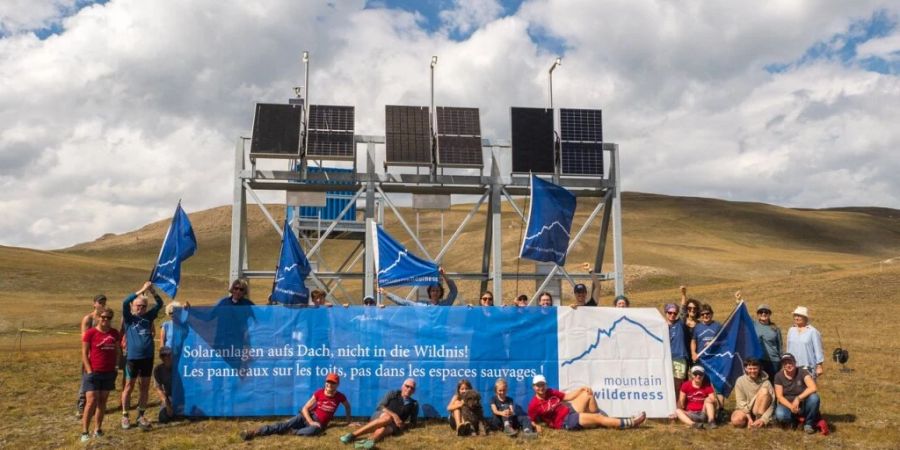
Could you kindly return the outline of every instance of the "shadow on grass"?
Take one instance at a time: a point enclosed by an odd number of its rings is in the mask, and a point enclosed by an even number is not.
[[[827,422],[832,423],[852,423],[856,422],[857,418],[854,414],[822,414],[822,416]]]

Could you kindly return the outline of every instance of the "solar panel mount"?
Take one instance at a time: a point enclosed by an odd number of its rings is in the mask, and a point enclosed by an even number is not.
[[[386,105],[385,110],[385,138],[386,150],[385,165],[430,166],[432,162],[431,149],[432,144],[429,108],[421,106],[408,106]]]
[[[604,175],[604,166],[602,146],[603,139],[602,130],[602,111],[598,109],[569,109],[561,108],[560,113],[561,169],[562,174],[581,175]]]
[[[355,108],[351,106],[321,105],[310,105],[308,124],[308,140],[306,154],[308,158],[330,160],[353,160],[355,156],[354,129]]]
[[[437,119],[438,165],[446,167],[460,167],[483,168],[482,144],[480,124],[480,116],[478,108],[456,107],[436,107]]]

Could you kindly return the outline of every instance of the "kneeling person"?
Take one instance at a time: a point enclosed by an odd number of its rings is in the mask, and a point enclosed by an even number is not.
[[[647,415],[643,412],[637,416],[626,418],[614,418],[606,416],[598,407],[591,388],[583,387],[572,391],[562,392],[548,387],[544,375],[538,375],[533,378],[533,388],[535,395],[531,400],[528,407],[528,416],[537,428],[538,421],[542,421],[551,428],[573,431],[585,428],[595,428],[601,426],[611,428],[635,428],[645,421]]]
[[[782,369],[776,374],[774,386],[777,403],[775,414],[776,420],[780,423],[786,425],[794,425],[799,417],[804,417],[804,430],[809,434],[815,433],[814,424],[824,431],[825,426],[820,421],[820,399],[817,393],[816,383],[812,376],[806,369],[797,367],[795,357],[790,353],[785,353],[781,358]]]
[[[335,373],[330,373],[326,376],[325,387],[316,391],[301,409],[297,415],[291,419],[286,421],[263,426],[255,430],[248,430],[241,432],[242,439],[249,440],[255,437],[277,434],[291,433],[298,436],[313,436],[322,433],[335,414],[339,403],[344,406],[348,422],[351,422],[351,406],[345,396],[337,390],[339,383],[339,376]]]
[[[736,405],[730,421],[735,427],[760,428],[770,424],[775,409],[774,398],[774,391],[766,372],[762,370],[760,360],[749,358],[744,362],[745,368],[745,374],[738,378],[735,384]]]
[[[152,374],[154,385],[161,402],[158,421],[161,425],[177,419],[176,418],[172,401],[172,350],[169,346],[160,347],[159,355],[162,362],[154,367]]]

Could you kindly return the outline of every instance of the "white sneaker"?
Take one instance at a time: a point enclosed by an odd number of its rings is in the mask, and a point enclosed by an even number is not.
[[[129,418],[128,415],[123,415],[121,421],[121,428],[124,429],[128,429],[131,427],[131,423]]]

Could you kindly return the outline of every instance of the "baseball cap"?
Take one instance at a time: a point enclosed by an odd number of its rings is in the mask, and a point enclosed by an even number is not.
[[[771,312],[772,310],[768,304],[760,304],[757,309],[756,311],[759,312],[764,310],[767,311]]]
[[[532,384],[535,385],[541,383],[547,384],[546,383],[546,378],[542,375],[537,375],[535,376],[534,376]]]
[[[575,293],[579,293],[581,292],[586,293],[587,291],[585,284],[579,283],[575,285],[573,290],[574,290]]]
[[[365,296],[363,300],[363,304],[366,305],[373,305],[377,302],[376,301],[373,296]]]
[[[702,366],[698,365],[696,365],[691,368],[691,374],[701,373],[705,374],[705,370]]]
[[[335,373],[329,373],[326,377],[326,382],[339,383],[339,376]]]
[[[793,354],[789,353],[785,353],[781,356],[780,360],[783,362],[784,361],[789,361],[796,362],[796,359]]]

